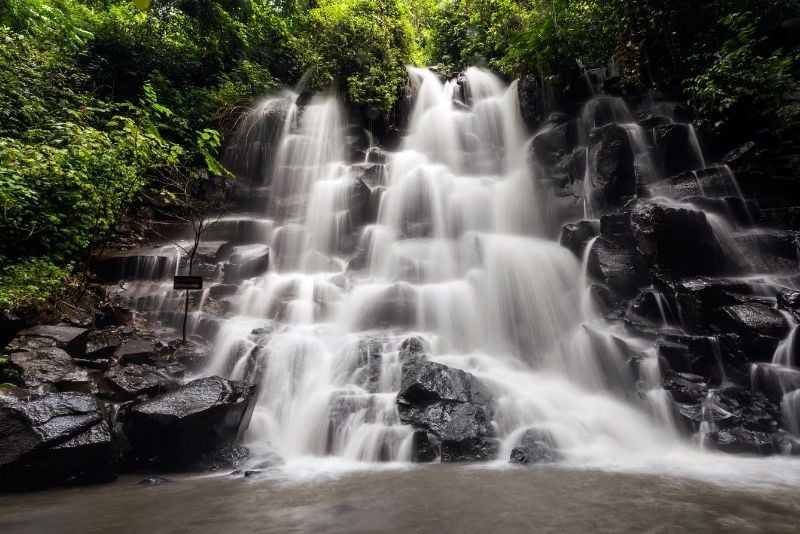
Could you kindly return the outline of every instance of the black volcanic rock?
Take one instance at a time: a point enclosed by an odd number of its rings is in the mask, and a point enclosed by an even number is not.
[[[114,366],[105,373],[104,378],[111,390],[111,399],[118,401],[127,401],[143,395],[153,395],[175,389],[180,385],[178,381],[152,366],[145,364],[131,364],[124,366]]]
[[[800,291],[786,288],[781,290],[777,293],[777,302],[778,308],[790,312],[799,323],[800,321]]]
[[[112,443],[112,435],[101,408],[91,395],[80,393],[52,393],[39,396],[11,399],[7,397],[0,398],[0,489],[36,489],[51,486],[110,481],[117,477],[116,457]]]
[[[697,169],[703,166],[702,155],[697,152],[696,138],[691,125],[684,123],[674,123],[656,126],[653,130],[654,141],[661,158],[663,168],[668,175],[672,175]]]
[[[783,339],[789,331],[789,326],[785,317],[778,311],[764,304],[752,302],[721,307],[716,314],[716,322],[720,327],[750,338],[762,337],[778,339]]]
[[[248,425],[253,406],[254,387],[241,382],[233,382],[217,377],[209,377],[192,381],[180,388],[133,407],[127,415],[124,428],[127,437],[136,455],[142,460],[157,459],[159,464],[169,467],[186,466],[201,459],[203,455],[218,449],[222,445],[234,442],[240,431]]]
[[[86,345],[89,329],[65,325],[37,325],[22,332],[18,336],[25,341],[31,341],[26,338],[43,338],[53,341],[54,345],[66,351],[70,356],[77,357],[83,357],[86,350]]]
[[[564,225],[562,229],[560,240],[560,244],[568,249],[579,258],[581,258],[588,242],[599,234],[600,230],[600,221],[582,220],[577,222]]]
[[[680,207],[643,200],[639,200],[634,204],[631,214],[631,224],[638,248],[651,267],[657,270],[682,276],[710,274],[720,274],[730,270],[729,263],[704,213]]]
[[[605,285],[618,297],[630,298],[636,295],[640,288],[650,286],[651,280],[645,261],[641,255],[635,248],[621,245],[601,235],[594,243],[589,253],[587,270],[592,277]]]
[[[476,461],[490,459],[497,452],[497,444],[493,437],[488,415],[488,394],[482,384],[469,373],[429,361],[410,360],[403,364],[401,386],[397,399],[401,421],[434,436],[440,444],[442,462]]]
[[[623,127],[616,124],[608,124],[599,128],[593,129],[590,135],[589,149],[590,173],[590,177],[593,188],[605,202],[613,206],[620,206],[623,198],[635,194],[637,181],[635,167],[633,150],[627,130]]]
[[[93,393],[98,390],[90,372],[76,365],[67,353],[59,348],[52,347],[11,353],[8,357],[9,366],[19,373],[21,384],[30,389],[42,391],[74,391],[86,393]]]
[[[543,165],[551,167],[555,165],[566,153],[568,148],[568,123],[562,123],[553,125],[547,129],[535,135],[531,145],[532,154],[536,160]]]
[[[768,455],[776,452],[773,443],[773,437],[768,433],[748,430],[741,428],[734,428],[729,430],[723,430],[711,433],[710,439],[711,446],[723,452],[738,454],[745,454]]]
[[[551,463],[558,462],[562,457],[555,447],[552,437],[549,433],[539,429],[528,429],[523,434],[517,444],[512,450],[510,456],[510,463],[519,464],[532,464]]]

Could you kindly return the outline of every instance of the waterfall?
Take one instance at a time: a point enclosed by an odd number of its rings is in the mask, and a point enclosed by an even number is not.
[[[401,375],[400,344],[411,335],[424,338],[431,360],[468,371],[485,384],[496,400],[492,424],[505,452],[527,427],[545,428],[569,461],[598,461],[621,454],[655,450],[672,441],[672,431],[658,423],[669,418],[652,379],[653,403],[635,400],[635,379],[618,341],[587,304],[581,264],[556,242],[542,239],[547,223],[526,162],[527,143],[514,84],[508,86],[490,72],[470,67],[460,80],[443,82],[428,69],[409,68],[413,103],[407,136],[380,167],[380,185],[367,184],[359,173],[370,166],[369,155],[351,164],[345,154],[343,112],[335,98],[317,97],[301,108],[288,96],[282,101],[283,116],[264,139],[277,138],[269,179],[271,191],[262,225],[269,229],[270,271],[239,283],[231,314],[217,334],[213,358],[205,371],[258,382],[260,392],[246,441],[253,451],[273,450],[287,458],[328,455],[354,461],[409,461],[412,428],[401,424],[395,403]],[[583,117],[588,126],[631,117],[618,101],[607,100]],[[251,161],[253,139],[241,133],[236,139],[244,161]],[[250,133],[262,127],[250,119],[244,123]],[[376,207],[373,221],[364,213],[368,206]],[[639,141],[641,135],[631,127],[631,136]],[[659,411],[661,420],[647,414]]]

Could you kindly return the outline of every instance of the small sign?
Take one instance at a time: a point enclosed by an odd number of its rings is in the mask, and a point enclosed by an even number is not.
[[[173,283],[173,290],[199,290],[203,288],[203,280],[201,276],[174,276]]]

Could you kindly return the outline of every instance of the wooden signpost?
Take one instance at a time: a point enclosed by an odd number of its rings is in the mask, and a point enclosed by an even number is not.
[[[179,276],[175,275],[173,279],[173,290],[186,290],[183,324],[182,340],[185,345],[186,341],[186,331],[188,315],[189,301],[189,290],[203,290],[203,280],[201,276]]]
[[[173,290],[198,290],[203,289],[203,280],[201,276],[174,276],[173,281]]]

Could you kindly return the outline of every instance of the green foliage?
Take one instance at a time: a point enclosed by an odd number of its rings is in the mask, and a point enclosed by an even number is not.
[[[0,312],[5,313],[23,304],[34,304],[42,301],[62,288],[71,268],[70,264],[58,266],[45,259],[28,259],[18,263],[6,265],[5,258],[0,257],[0,261],[6,266],[0,271]]]
[[[688,80],[687,88],[696,98],[705,119],[713,129],[723,128],[737,115],[756,109],[766,120],[754,125],[763,129],[761,133],[765,135],[773,134],[779,136],[789,135],[795,130],[800,119],[800,102],[795,96],[800,90],[800,84],[792,75],[792,69],[797,60],[780,49],[768,50],[763,54],[758,48],[767,39],[759,36],[755,16],[751,13],[732,13],[722,19],[720,24],[732,34],[714,56],[713,62],[700,74]]]
[[[414,25],[407,5],[397,0],[321,0],[316,8],[310,10],[299,26],[302,30],[298,40],[300,52],[304,64],[311,68],[311,86],[317,89],[334,88],[346,93],[353,103],[365,106],[384,116],[389,114],[405,83],[405,66],[421,56]]]

